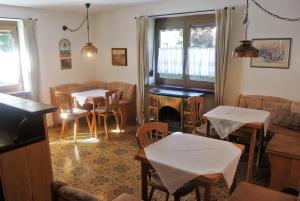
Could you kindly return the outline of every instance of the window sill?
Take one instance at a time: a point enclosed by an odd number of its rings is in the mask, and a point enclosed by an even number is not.
[[[153,84],[149,84],[144,86],[148,89],[155,87],[156,88],[166,89],[175,90],[177,90],[189,92],[195,92],[209,94],[214,94],[214,90],[210,89],[201,88],[189,87],[189,88],[181,86],[169,85],[161,85]]]
[[[10,95],[23,98],[28,99],[32,98],[31,97],[31,93],[27,91],[19,91],[15,92],[8,93],[6,94]]]

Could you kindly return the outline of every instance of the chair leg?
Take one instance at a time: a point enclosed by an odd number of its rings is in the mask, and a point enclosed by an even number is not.
[[[101,116],[99,114],[98,117],[99,130],[100,132],[101,124]]]
[[[151,201],[152,199],[155,188],[152,186],[151,189],[148,200]]]
[[[178,195],[174,195],[174,201],[180,201],[180,196]]]
[[[77,131],[77,122],[79,121],[75,120],[74,121],[74,143],[76,143]]]
[[[199,189],[197,186],[195,190],[196,192],[196,199],[197,201],[201,201]]]
[[[229,194],[231,195],[235,189],[237,185],[237,183],[236,174],[233,179],[233,180],[232,184],[229,190]]]
[[[62,124],[60,136],[61,139],[63,137],[64,131],[66,125],[66,121],[67,120],[63,119]]]
[[[65,126],[65,130],[67,131],[64,131],[68,134],[66,135],[69,135],[69,130],[68,121],[66,121]]]
[[[169,193],[167,191],[166,196],[166,201],[170,200],[169,199]]]
[[[263,130],[262,132],[261,130],[259,142],[258,152],[257,156],[256,167],[260,167],[262,154],[263,152],[264,136]]]
[[[108,139],[108,134],[107,121],[107,116],[104,116],[104,123],[106,136],[106,139]]]
[[[86,117],[87,123],[91,134],[92,136],[92,128],[88,115],[86,115]]]
[[[77,125],[76,130],[77,128],[76,132],[78,133],[79,129],[79,119],[77,119],[75,120]]]
[[[205,189],[204,196],[204,200],[206,201],[210,201],[210,200],[211,186],[206,186]]]
[[[117,112],[115,112],[114,115],[117,127],[117,131],[118,129],[120,132],[119,120],[119,116]]]
[[[123,116],[121,111],[119,111],[120,121],[120,127],[122,133],[123,125]]]

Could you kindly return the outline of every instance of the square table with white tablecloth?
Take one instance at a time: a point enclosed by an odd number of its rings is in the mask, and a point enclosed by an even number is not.
[[[105,98],[105,94],[110,90],[100,89],[95,89],[93,90],[84,91],[73,93],[71,94],[72,98],[73,96],[77,102],[82,106],[86,103],[89,103],[93,105],[93,117],[92,126],[94,130],[95,134],[96,139],[98,134],[97,130],[96,119],[95,109],[96,107],[94,99],[97,98],[102,97],[100,98]]]
[[[225,138],[231,133],[237,130],[242,127],[248,127],[252,129],[251,136],[249,156],[248,165],[247,176],[246,180],[249,181],[252,176],[252,170],[253,162],[257,131],[259,129],[263,130],[265,136],[267,131],[270,115],[270,113],[266,111],[246,108],[237,107],[229,106],[219,106],[214,109],[204,114],[204,117],[208,120],[207,125],[207,134],[209,137],[210,127],[209,129],[211,123],[212,125],[221,139]]]
[[[109,91],[110,90],[100,89],[93,89],[95,90],[82,91],[80,92],[72,93],[72,97],[74,97],[78,102],[81,106],[85,104],[83,103],[86,103],[87,99],[92,98],[101,97],[105,98],[105,93]]]
[[[177,132],[176,132],[144,148],[145,154],[147,158],[160,177],[163,183],[171,194],[184,184],[202,175],[218,173],[222,173],[229,187],[231,186],[241,154],[242,150],[232,143],[228,142],[195,135]]]

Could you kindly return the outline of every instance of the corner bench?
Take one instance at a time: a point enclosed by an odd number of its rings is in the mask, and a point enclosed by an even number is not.
[[[71,93],[90,90],[97,89],[118,90],[122,91],[122,96],[120,101],[120,105],[123,116],[124,125],[132,125],[136,123],[136,85],[131,84],[123,82],[110,82],[92,81],[82,83],[70,83],[56,86],[50,88],[51,104],[57,106],[57,104],[55,96],[55,92],[58,91],[67,93]],[[54,126],[60,125],[61,121],[59,111],[53,113],[53,122]]]

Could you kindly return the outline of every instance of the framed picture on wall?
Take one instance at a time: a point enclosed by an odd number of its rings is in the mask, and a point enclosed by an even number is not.
[[[288,69],[289,67],[290,58],[291,44],[291,38],[267,38],[263,39],[253,39],[252,42],[253,46],[257,48],[259,51],[259,57],[255,58],[251,58],[251,67],[272,68]]]
[[[112,48],[112,65],[119,66],[127,66],[127,48]]]
[[[70,58],[62,58],[61,60],[60,58],[61,68],[62,70],[67,69],[71,69],[72,67],[72,59]]]
[[[59,42],[59,53],[61,68],[63,70],[68,69],[72,69],[72,65],[71,50],[71,44],[69,40],[67,39],[61,39]]]

